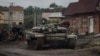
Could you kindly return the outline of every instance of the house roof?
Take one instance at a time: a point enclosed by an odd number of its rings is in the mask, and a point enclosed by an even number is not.
[[[49,17],[65,17],[61,15],[63,14],[60,12],[56,12],[52,13]]]
[[[23,11],[24,10],[23,7],[17,6],[10,6],[10,11]]]
[[[79,2],[70,3],[68,7],[67,7],[63,13],[65,15],[73,15],[79,13],[85,13],[92,12],[96,12],[96,8],[98,4],[100,1],[98,0],[79,0]]]

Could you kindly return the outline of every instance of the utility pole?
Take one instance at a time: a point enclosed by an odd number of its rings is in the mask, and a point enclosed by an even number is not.
[[[33,22],[34,28],[36,25],[36,21],[37,23],[36,16],[36,8],[34,6],[34,17]]]
[[[12,7],[14,3],[10,3],[9,12],[9,16],[8,23],[10,28],[12,28],[12,24],[13,18],[13,12],[11,11],[11,7]]]

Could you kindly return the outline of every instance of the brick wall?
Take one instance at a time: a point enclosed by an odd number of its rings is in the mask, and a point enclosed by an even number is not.
[[[85,33],[87,30],[89,33],[90,20],[88,17],[91,16],[93,16],[94,20],[94,27],[93,32],[96,33],[100,33],[100,18],[99,14],[81,14],[79,15],[70,16],[69,18],[70,20],[70,29],[73,33],[75,30],[78,30],[79,33]]]

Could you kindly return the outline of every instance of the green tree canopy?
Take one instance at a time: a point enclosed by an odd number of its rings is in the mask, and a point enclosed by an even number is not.
[[[30,15],[34,13],[33,11],[33,7],[31,6],[27,7],[24,11],[25,15]]]
[[[57,8],[59,6],[55,3],[51,3],[49,7],[52,8]]]

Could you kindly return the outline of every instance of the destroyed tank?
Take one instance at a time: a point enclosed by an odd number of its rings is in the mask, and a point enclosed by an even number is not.
[[[28,32],[26,33],[28,48],[31,49],[41,49],[54,48],[68,48],[69,47],[74,48],[75,46],[75,39],[77,38],[71,38],[69,37],[68,39],[67,34],[67,32],[68,28],[61,26],[63,25],[53,24],[46,24],[48,25],[43,25],[34,27],[32,28],[32,32]]]

